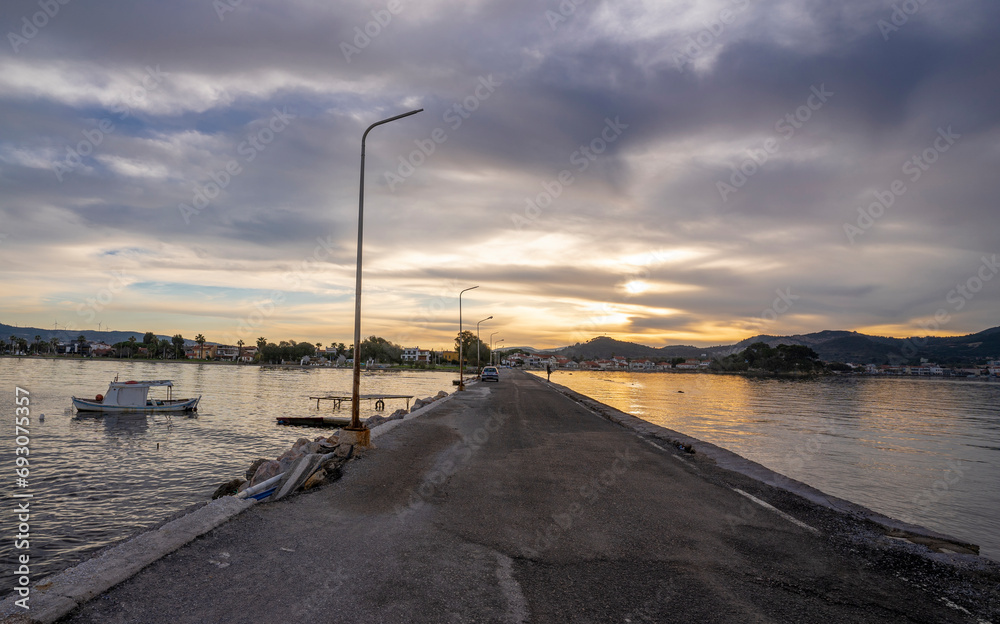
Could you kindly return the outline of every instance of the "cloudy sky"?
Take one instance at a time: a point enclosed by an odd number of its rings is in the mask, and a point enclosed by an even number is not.
[[[465,326],[492,315],[482,327],[509,345],[561,346],[603,334],[653,345],[727,343],[754,335],[845,329],[895,336],[965,334],[998,325],[1000,232],[996,194],[1000,161],[1000,8],[994,0],[816,1],[709,0],[390,1],[222,0],[139,2],[6,0],[0,12],[0,261],[4,270],[0,322],[23,325],[146,330],[225,342],[286,339],[352,342],[360,137],[369,123],[413,109],[424,112],[372,130],[367,146],[363,330],[409,346],[444,347],[457,330],[459,290],[480,285],[462,297]]]

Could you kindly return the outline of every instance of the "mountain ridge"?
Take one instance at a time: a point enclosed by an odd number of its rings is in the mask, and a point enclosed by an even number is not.
[[[813,349],[822,360],[859,363],[898,364],[922,358],[941,364],[958,364],[987,359],[1000,359],[1000,325],[973,334],[951,337],[920,337],[896,338],[869,335],[847,330],[824,330],[806,334],[784,335],[759,334],[730,345],[699,347],[691,345],[670,345],[656,347],[600,336],[583,343],[552,349],[539,349],[527,346],[518,348],[535,353],[549,353],[588,360],[609,358],[615,356],[669,360],[676,357],[691,358],[718,358],[737,353],[756,342],[764,342],[772,347],[782,344],[807,346]],[[145,332],[137,331],[102,331],[17,327],[0,323],[0,341],[6,341],[12,335],[32,342],[36,334],[46,341],[54,337],[64,341],[72,341],[82,334],[89,340],[101,340],[110,344],[125,341],[132,335],[140,342]],[[170,340],[170,336],[158,334],[158,338]],[[193,339],[187,338],[185,344],[194,344]]]
[[[922,358],[944,364],[960,363],[977,360],[1000,358],[1000,326],[972,334],[952,337],[921,337],[895,338],[869,335],[847,330],[824,330],[812,333],[782,336],[762,334],[745,339],[733,344],[708,347],[696,347],[688,345],[671,345],[656,347],[618,340],[604,336],[594,338],[587,342],[546,351],[560,355],[585,359],[606,359],[613,356],[658,358],[668,360],[675,357],[694,358],[716,358],[740,352],[753,343],[763,342],[774,348],[779,344],[808,346],[814,350],[822,360],[860,363],[897,364]]]
[[[0,341],[7,342],[12,335],[18,338],[24,338],[30,343],[34,341],[34,336],[40,336],[42,341],[50,341],[53,337],[65,342],[75,341],[81,334],[89,341],[101,341],[107,344],[114,344],[125,341],[134,336],[137,341],[141,342],[146,331],[120,331],[116,330],[108,331],[68,329],[50,329],[30,327],[19,327],[0,323]],[[185,345],[195,344],[194,340],[190,338],[185,338]],[[157,338],[170,340],[171,336],[157,334]],[[207,340],[205,344],[217,344]]]

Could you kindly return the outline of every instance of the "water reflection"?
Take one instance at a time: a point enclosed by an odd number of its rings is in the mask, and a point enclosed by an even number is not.
[[[556,371],[552,380],[651,422],[709,441],[800,481],[894,517],[913,521],[979,544],[984,555],[1000,559],[1000,491],[996,486],[1000,472],[1000,383],[961,380],[889,378],[840,378],[794,381],[705,374],[602,372],[578,371],[572,376]]]
[[[15,385],[30,390],[32,418],[31,430],[32,560],[38,563],[32,570],[38,577],[66,566],[84,553],[138,531],[198,501],[205,501],[220,483],[241,474],[257,457],[273,457],[287,449],[297,438],[329,434],[330,430],[277,426],[277,415],[317,415],[309,396],[351,387],[351,370],[262,370],[256,366],[1,358],[0,385],[9,389]],[[175,396],[204,396],[196,414],[128,414],[80,417],[69,407],[71,395],[92,396],[105,390],[116,374],[122,379],[173,379]],[[453,374],[428,371],[362,376],[362,393],[411,394],[422,398],[451,388]],[[0,534],[15,534],[10,513],[0,515]],[[13,437],[1,436],[0,456],[13,457]],[[14,542],[0,540],[0,561],[9,562]],[[11,423],[13,402],[0,402],[0,418]],[[376,412],[367,402],[360,405],[363,418]],[[43,423],[36,416],[47,414]]]

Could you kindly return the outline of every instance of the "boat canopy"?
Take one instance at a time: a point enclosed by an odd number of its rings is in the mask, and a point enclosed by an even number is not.
[[[143,387],[147,388],[157,386],[163,386],[172,387],[173,385],[172,380],[153,380],[131,381],[120,382],[122,381],[111,382],[110,387],[113,388],[126,388]]]
[[[142,408],[146,406],[150,387],[167,386],[169,399],[173,384],[171,380],[149,380],[137,381],[131,380],[126,382],[116,381],[111,382],[102,403],[111,406]]]

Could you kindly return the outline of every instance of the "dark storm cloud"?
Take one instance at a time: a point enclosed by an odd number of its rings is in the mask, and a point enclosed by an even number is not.
[[[2,231],[20,233],[6,245],[44,247],[79,240],[81,231],[112,249],[128,238],[192,245],[221,260],[280,263],[307,259],[322,238],[330,266],[352,263],[360,134],[372,120],[422,106],[423,114],[373,132],[368,143],[369,238],[373,262],[422,248],[421,265],[381,274],[396,280],[448,280],[457,276],[434,259],[435,252],[466,256],[473,267],[458,274],[524,294],[683,311],[668,317],[636,315],[627,331],[695,330],[699,319],[758,318],[780,288],[799,288],[794,313],[822,326],[897,325],[934,310],[956,282],[975,271],[980,255],[1000,249],[1000,230],[992,227],[1000,111],[1000,8],[989,2],[963,2],[956,7],[924,3],[894,31],[879,23],[893,20],[893,2],[818,2],[763,4],[747,1],[686,5],[589,2],[562,16],[557,2],[408,3],[348,3],[221,2],[68,4],[30,41],[0,53],[0,163]],[[622,281],[632,270],[622,258],[672,247],[703,250],[707,258],[647,266],[649,282],[688,286],[623,297]],[[60,182],[52,169],[104,119],[116,125]],[[907,187],[865,227],[859,214],[898,180]],[[4,5],[2,22],[13,33],[38,4],[20,0]],[[969,325],[982,324],[1000,294],[986,289],[970,306]],[[181,205],[194,206],[233,162],[238,168],[218,194],[185,219]],[[959,137],[929,163],[912,164],[934,146],[941,130]],[[715,35],[702,34],[726,7],[736,17]],[[266,130],[277,110],[294,116],[279,132]],[[488,247],[505,254],[482,269],[476,259]],[[600,140],[609,120],[625,127],[613,141]],[[166,76],[144,91],[150,67]],[[572,182],[552,188],[562,171],[572,173]],[[596,144],[601,153],[581,158]]]

